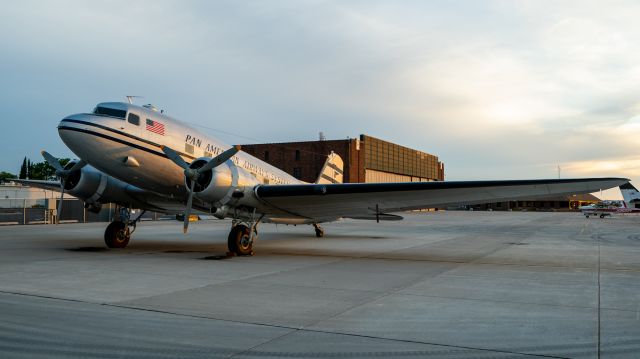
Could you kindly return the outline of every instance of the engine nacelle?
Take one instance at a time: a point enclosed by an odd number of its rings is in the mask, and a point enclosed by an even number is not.
[[[132,204],[136,201],[128,195],[126,190],[129,185],[126,183],[107,175],[88,165],[78,170],[70,173],[65,184],[65,191],[70,194],[84,201],[87,205],[99,208],[101,203],[113,203]],[[64,168],[71,168],[74,164],[74,162],[70,162]]]
[[[253,196],[252,188],[259,183],[255,176],[244,169],[237,166],[231,159],[224,163],[208,171],[202,173],[199,177],[194,188],[194,196],[204,202],[212,204],[213,207],[220,208],[232,201],[243,198],[246,202],[245,193],[249,193]],[[199,158],[192,162],[190,168],[201,168],[210,158]],[[185,184],[188,188],[191,184],[191,180],[186,177]]]

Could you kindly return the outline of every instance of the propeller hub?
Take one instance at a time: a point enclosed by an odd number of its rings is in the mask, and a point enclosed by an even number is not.
[[[184,171],[185,176],[193,181],[197,180],[199,175],[197,169],[186,168]]]

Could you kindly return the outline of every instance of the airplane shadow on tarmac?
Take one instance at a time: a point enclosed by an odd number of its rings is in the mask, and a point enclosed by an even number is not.
[[[336,241],[343,243],[346,238],[350,242],[365,241],[387,239],[393,241],[393,237],[347,234],[337,234],[322,238],[316,238],[313,234],[300,236],[300,233],[268,233],[265,237],[265,246],[261,249],[259,239],[256,248],[260,256],[271,255],[298,255],[321,256],[335,255],[340,257],[347,256],[353,256],[353,251],[337,245],[333,247],[325,242]],[[176,239],[176,242],[158,241],[132,241],[130,245],[123,249],[113,249],[97,245],[85,245],[77,247],[60,248],[66,251],[82,253],[102,253],[111,255],[118,254],[145,254],[143,255],[198,253],[211,255],[201,259],[214,259],[229,258],[226,243],[212,243],[192,242]],[[295,243],[310,243],[307,241],[323,241],[325,245],[321,248],[298,248]],[[292,245],[284,248],[279,244],[286,241]],[[277,248],[272,248],[272,244],[277,244]],[[93,238],[86,241],[95,241]]]

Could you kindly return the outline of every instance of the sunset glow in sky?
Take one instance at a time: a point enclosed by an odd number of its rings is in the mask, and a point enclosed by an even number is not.
[[[98,101],[125,101],[125,95],[144,95],[143,103],[153,103],[179,119],[224,131],[211,133],[231,143],[315,140],[321,130],[330,139],[354,137],[364,133],[438,155],[444,163],[447,180],[557,178],[559,165],[563,177],[621,176],[640,181],[640,51],[636,42],[640,39],[639,1],[303,1],[25,1],[4,3],[0,16],[1,73],[0,100],[2,119],[0,169],[17,173],[24,155],[40,162],[39,151],[45,149],[59,156],[72,156],[57,135],[56,124],[67,114],[90,111]],[[620,194],[612,191],[607,198],[617,198]]]

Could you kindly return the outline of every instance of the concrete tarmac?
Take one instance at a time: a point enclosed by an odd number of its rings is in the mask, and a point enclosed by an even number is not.
[[[179,222],[145,222],[139,225],[128,248],[120,250],[106,250],[102,238],[106,224],[33,225],[0,227],[0,358],[58,357],[63,358],[278,358],[422,358],[640,358],[640,216],[586,219],[578,213],[441,212],[406,215],[406,221],[382,223],[348,220],[324,225],[325,238],[316,238],[312,227],[261,225],[255,256],[217,260],[212,257],[225,252],[230,221],[204,221],[192,224],[189,235],[183,236]]]

